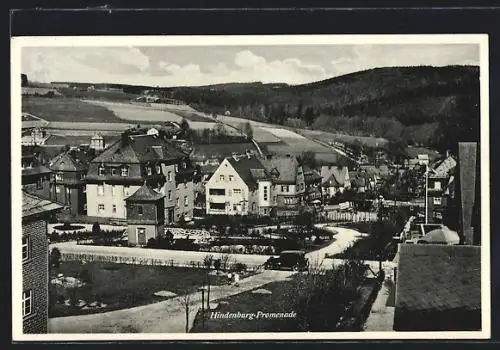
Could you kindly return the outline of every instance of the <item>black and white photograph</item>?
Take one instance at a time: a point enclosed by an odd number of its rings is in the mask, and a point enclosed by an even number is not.
[[[490,337],[488,35],[433,35],[335,35],[12,37],[12,205],[13,337],[17,340],[315,339],[478,339]]]

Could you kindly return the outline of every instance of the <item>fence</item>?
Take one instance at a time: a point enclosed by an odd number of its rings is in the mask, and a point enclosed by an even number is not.
[[[362,211],[354,212],[343,211],[337,210],[331,211],[326,211],[326,218],[328,221],[339,222],[373,222],[377,221],[377,213],[373,212],[360,212]]]
[[[137,265],[160,266],[178,267],[199,268],[206,268],[203,261],[190,260],[182,261],[177,261],[173,259],[152,258],[146,257],[135,257],[115,255],[105,255],[97,253],[88,253],[66,252],[61,251],[61,261],[73,261],[96,262]],[[261,264],[260,265],[244,263],[247,267],[246,271],[262,271],[263,268]],[[228,261],[226,265],[226,269],[230,270],[236,266],[240,262],[230,262]]]

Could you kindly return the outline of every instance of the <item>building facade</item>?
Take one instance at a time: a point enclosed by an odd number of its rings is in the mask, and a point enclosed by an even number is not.
[[[48,258],[49,252],[47,236],[47,218],[55,212],[63,207],[62,206],[45,199],[36,196],[23,191],[22,228],[22,277],[23,281],[22,300],[23,333],[34,334],[40,334],[47,333],[48,320],[49,280],[49,275]]]
[[[88,169],[88,161],[82,152],[68,151],[58,156],[49,163],[49,168],[51,172],[50,188],[51,200],[61,203],[65,205],[69,214],[76,215],[82,215],[86,214],[86,176]]]
[[[27,150],[23,150],[22,153],[21,165],[22,183],[23,190],[27,192],[48,200],[51,198],[50,185],[50,181],[51,173],[50,169],[41,164],[35,154]]]
[[[306,193],[306,184],[304,172],[295,157],[288,156],[284,157],[272,156],[261,158],[251,155],[225,158],[205,185],[206,197],[206,214],[243,215],[282,216],[295,215],[298,210],[297,206],[303,203]]]
[[[114,219],[118,221],[124,221],[127,216],[127,210],[125,198],[136,192],[146,181],[156,191],[164,195],[164,207],[166,223],[173,223],[179,221],[183,218],[193,218],[194,190],[193,181],[195,170],[190,161],[189,156],[177,149],[171,141],[154,135],[124,135],[121,139],[113,144],[90,162],[87,178],[87,215]]]
[[[145,246],[151,238],[155,239],[164,233],[165,214],[164,207],[164,195],[155,191],[146,183],[133,194],[125,199],[127,210],[127,221],[128,241],[129,245],[136,246]]]

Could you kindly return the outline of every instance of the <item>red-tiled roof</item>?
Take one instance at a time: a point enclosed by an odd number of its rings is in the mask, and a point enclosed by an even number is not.
[[[477,246],[418,244],[401,244],[397,271],[396,298],[396,308],[406,311],[427,312],[443,312],[457,310],[475,311],[481,309],[481,248]]]

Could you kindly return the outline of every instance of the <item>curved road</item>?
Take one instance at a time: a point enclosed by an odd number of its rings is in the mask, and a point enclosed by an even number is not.
[[[49,319],[49,333],[185,333],[185,310],[181,303],[184,297],[180,296],[160,302],[133,308],[88,315],[53,318]],[[238,287],[233,285],[211,287],[211,298],[214,307],[217,300],[257,288],[268,283],[288,279],[294,272],[282,271],[273,271],[267,270],[259,274],[241,280]],[[163,257],[168,256],[173,259],[193,259],[197,257],[202,259],[207,253],[178,251],[154,250],[135,248],[80,246],[69,243],[55,244],[63,251],[75,251],[83,249],[90,249],[104,253],[109,249],[113,250],[113,255],[118,253],[114,250],[119,249],[119,255],[127,252],[131,255],[139,254],[150,257],[161,252]],[[311,264],[322,265],[325,253],[332,254],[339,253],[363,235],[354,230],[323,225],[319,225],[331,230],[337,231],[336,240],[326,247],[307,254]],[[263,263],[268,257],[257,255],[237,255],[236,259],[241,262],[259,264]],[[201,296],[198,292],[190,295],[191,300],[190,325],[201,304]]]

